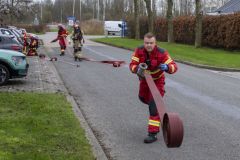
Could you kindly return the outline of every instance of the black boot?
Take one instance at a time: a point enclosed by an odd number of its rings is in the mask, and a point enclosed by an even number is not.
[[[156,141],[157,141],[157,134],[155,133],[150,133],[147,135],[149,136],[144,139],[144,143],[152,143]]]

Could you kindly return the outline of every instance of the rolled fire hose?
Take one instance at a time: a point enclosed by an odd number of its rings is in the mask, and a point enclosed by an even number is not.
[[[176,113],[167,112],[163,100],[162,96],[161,96],[157,87],[155,84],[153,79],[151,75],[146,72],[145,71],[147,67],[147,64],[143,63],[142,63],[139,65],[141,69],[139,69],[138,73],[138,75],[140,71],[140,75],[143,74],[145,78],[149,88],[152,94],[154,100],[156,104],[157,108],[160,118],[162,126],[164,140],[167,147],[170,148],[180,147],[182,143],[183,139],[184,132],[183,123],[178,114]]]

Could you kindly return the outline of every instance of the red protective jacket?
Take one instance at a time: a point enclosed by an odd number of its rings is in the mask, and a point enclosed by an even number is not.
[[[61,47],[62,48],[66,48],[66,43],[67,45],[66,40],[66,38],[68,34],[66,29],[61,28],[58,32],[58,35],[57,39],[59,40],[59,44]]]
[[[159,90],[161,95],[164,96],[165,91],[164,89],[165,79],[164,72],[157,67],[161,64],[168,64],[168,69],[167,73],[171,74],[176,72],[177,70],[177,66],[173,59],[170,56],[167,51],[163,49],[156,46],[154,48],[148,57],[147,54],[148,54],[145,48],[143,46],[136,49],[132,56],[132,60],[129,66],[130,70],[134,73],[138,72],[137,71],[138,65],[141,63],[146,63],[149,58],[149,65],[146,71],[147,72],[151,74],[157,87]],[[153,98],[151,94],[145,79],[141,79],[140,81],[139,94],[140,99],[145,103],[148,104]]]

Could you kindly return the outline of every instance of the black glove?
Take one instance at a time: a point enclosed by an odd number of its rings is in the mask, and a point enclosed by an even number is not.
[[[139,66],[137,68],[137,76],[142,79],[145,77],[144,74],[144,70],[143,72]]]

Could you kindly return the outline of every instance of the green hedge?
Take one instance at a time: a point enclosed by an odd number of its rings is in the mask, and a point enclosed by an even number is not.
[[[203,24],[202,41],[204,46],[209,46],[215,48],[223,48],[232,50],[235,49],[240,49],[240,13],[236,14],[216,16],[203,16]],[[179,43],[190,44],[194,44],[195,38],[195,16],[180,16],[182,17],[177,17],[173,19],[174,31],[174,38],[175,42]],[[163,41],[167,41],[167,22],[166,18],[159,17],[155,19],[154,26],[154,31],[156,34],[157,40]],[[141,17],[140,20],[140,37],[143,38],[143,36],[148,30],[147,17]],[[129,36],[130,38],[134,38],[135,34],[133,18],[128,20]]]

